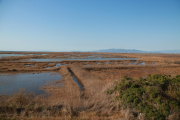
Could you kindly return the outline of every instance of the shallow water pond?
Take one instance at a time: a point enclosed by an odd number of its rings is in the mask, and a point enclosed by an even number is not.
[[[79,59],[75,58],[67,59],[31,59],[26,61],[31,61],[42,62],[55,61],[59,61],[72,60],[80,60],[84,61],[93,60],[138,60],[138,58],[103,58],[99,57],[97,58],[93,58]]]
[[[4,57],[17,56],[25,56],[22,54],[0,54],[0,58]]]
[[[51,81],[56,80],[61,80],[61,78],[62,78],[60,74],[52,72],[48,72],[50,73],[27,73],[19,74],[9,75],[5,75],[1,74],[0,79],[0,95],[5,94],[9,94],[20,91],[19,90],[19,88],[23,88],[29,93],[31,92],[37,95],[39,95],[44,93],[46,92],[38,88],[46,84],[51,84]]]
[[[10,57],[17,56],[21,56],[34,55],[49,55],[47,54],[0,54],[0,58],[5,57]]]

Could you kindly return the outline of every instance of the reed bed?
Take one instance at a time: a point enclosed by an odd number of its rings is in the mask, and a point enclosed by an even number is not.
[[[132,54],[114,53],[116,54],[108,53],[77,53],[73,52],[65,53],[60,53],[55,52],[51,53],[46,53],[51,55],[40,56],[16,57],[5,59],[0,59],[0,72],[12,72],[14,71],[19,72],[32,71],[36,72],[49,71],[56,71],[60,73],[63,78],[63,81],[53,81],[51,85],[46,85],[40,88],[48,92],[48,96],[35,96],[24,91],[20,90],[19,93],[8,96],[5,95],[0,97],[0,118],[11,119],[40,119],[44,120],[49,119],[58,119],[69,120],[73,119],[77,120],[82,119],[106,119],[133,120],[137,119],[140,120],[144,120],[145,116],[141,114],[136,110],[129,108],[124,109],[119,106],[119,102],[117,101],[112,102],[117,93],[112,93],[111,95],[107,95],[107,90],[114,89],[114,82],[116,82],[120,75],[116,73],[117,77],[112,76],[109,75],[108,72],[115,72],[127,70],[126,72],[133,70],[138,70],[136,73],[141,72],[140,70],[148,70],[149,68],[154,69],[162,70],[162,73],[166,73],[166,69],[173,72],[178,73],[179,66],[179,59],[180,55],[151,54]],[[133,61],[138,63],[145,62],[149,63],[154,62],[159,62],[155,65],[128,65],[132,60],[118,61],[116,60],[117,64],[113,64],[114,61],[77,61],[37,62],[10,62],[10,60],[17,60],[35,58],[66,58],[73,57],[82,58],[91,55],[106,57],[121,57],[125,56],[134,58],[135,57],[140,58],[140,60]],[[76,77],[82,84],[85,90],[86,91],[82,91],[72,78],[69,72],[70,69]],[[58,63],[63,64],[71,64],[69,65],[61,66],[57,68],[54,67],[53,66]],[[175,115],[170,115],[168,119],[173,120]],[[27,64],[32,65],[37,65],[33,67],[24,66]],[[104,65],[96,65],[96,62],[102,62],[100,63]],[[85,64],[90,64],[89,66],[82,66]],[[49,69],[44,69],[47,67],[53,67]],[[109,64],[103,64],[105,62],[109,62]],[[122,63],[127,61],[126,65]],[[105,75],[103,76],[97,76],[100,75]],[[59,86],[63,84],[63,86]]]
[[[171,68],[172,66],[172,68],[176,67],[180,67],[180,65],[174,64],[169,65],[165,64],[160,64],[162,65],[95,65],[83,66],[83,69],[89,70],[94,69],[127,69],[142,68],[160,68],[158,67],[165,68]]]

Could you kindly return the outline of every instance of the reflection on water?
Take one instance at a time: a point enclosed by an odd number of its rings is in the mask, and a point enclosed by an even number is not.
[[[64,66],[62,65],[58,63],[58,64],[55,65],[56,69],[58,66]]]
[[[0,54],[0,58],[4,57],[17,56],[25,56],[22,54]]]
[[[104,64],[109,64],[109,62],[104,62]]]
[[[49,55],[47,54],[0,54],[0,58],[5,57],[11,57],[16,56],[20,56],[33,55]]]
[[[36,63],[34,66],[31,64],[25,64],[24,66],[28,67],[32,67],[36,66]]]
[[[82,90],[84,90],[83,86],[80,84],[72,72],[69,70],[69,72],[71,76],[75,82],[80,88]]]
[[[68,64],[62,64],[58,63],[56,64],[55,65],[51,67],[47,67],[44,69],[50,69],[56,67],[54,68],[58,68],[60,66],[70,65]],[[55,63],[47,63],[49,64],[53,64]]]
[[[75,76],[71,75],[71,76],[76,83],[80,88],[82,90],[84,90],[83,86],[79,83]]]
[[[44,69],[50,69],[54,67],[52,67],[47,67]]]
[[[53,80],[59,80],[61,79],[61,75],[59,74],[55,74],[55,76],[53,72],[49,72],[51,73],[34,73],[36,74],[28,73],[21,74],[9,75],[1,75],[0,78],[0,95],[5,94],[9,94],[20,91],[19,90],[19,88],[25,88],[26,91],[30,93],[31,92],[36,93],[34,94],[39,95],[45,93],[43,90],[39,89],[38,88],[46,84],[48,84]]]
[[[59,61],[72,60],[83,60],[81,61],[85,60],[83,61],[94,60],[138,60],[138,58],[104,58],[99,57],[95,58],[87,58],[85,59],[81,58],[83,59],[73,58],[69,59],[71,58],[67,59],[69,58],[65,59],[32,59],[26,61],[31,61],[42,62],[55,61]]]
[[[144,62],[142,62],[137,65],[145,65],[147,63]]]

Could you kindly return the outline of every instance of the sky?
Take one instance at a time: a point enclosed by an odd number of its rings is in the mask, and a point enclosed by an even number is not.
[[[0,50],[9,51],[86,51],[106,49],[114,48],[117,49],[134,49],[148,51],[171,50],[180,49],[180,0],[0,0]]]

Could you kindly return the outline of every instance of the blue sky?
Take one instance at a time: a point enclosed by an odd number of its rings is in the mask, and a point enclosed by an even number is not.
[[[180,0],[0,0],[0,50],[29,51],[84,51],[104,49],[114,48],[125,49],[135,49],[148,51],[180,49]]]

